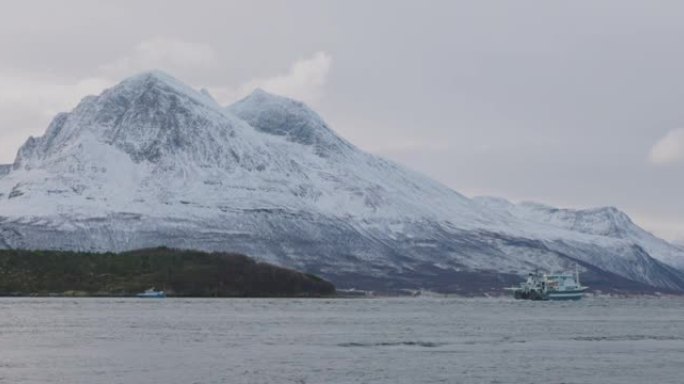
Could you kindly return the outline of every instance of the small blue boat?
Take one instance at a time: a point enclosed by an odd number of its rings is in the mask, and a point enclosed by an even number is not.
[[[139,298],[164,298],[167,296],[166,295],[164,291],[156,291],[155,288],[151,288],[143,292],[136,295]]]

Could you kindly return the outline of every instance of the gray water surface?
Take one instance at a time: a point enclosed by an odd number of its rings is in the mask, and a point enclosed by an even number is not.
[[[0,383],[179,383],[504,383],[684,383],[684,299],[669,298],[613,299],[592,297],[579,302],[532,302],[501,299],[417,298],[339,299],[189,299],[6,299],[0,299]]]

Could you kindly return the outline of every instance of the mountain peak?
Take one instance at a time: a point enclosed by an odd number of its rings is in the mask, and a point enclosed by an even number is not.
[[[155,81],[173,83],[180,83],[180,81],[176,79],[171,75],[161,70],[154,69],[141,72],[133,75],[123,80],[122,82],[133,82],[150,81]]]
[[[349,143],[339,137],[332,131],[318,114],[302,102],[285,97],[272,94],[257,87],[251,94],[226,108],[229,113],[233,114],[246,122],[260,132],[283,137],[289,141],[313,146],[319,156],[326,157],[333,153],[339,152],[352,147]]]
[[[164,72],[155,70],[141,73],[128,78],[98,95],[85,97],[73,111],[57,115],[43,137],[29,139],[19,151],[15,166],[33,166],[55,157],[63,157],[68,149],[77,151],[83,140],[94,138],[96,142],[114,146],[130,155],[136,163],[145,160],[155,162],[165,153],[206,151],[206,147],[215,148],[213,136],[231,134],[235,125],[242,123],[228,116],[209,95],[188,86]],[[194,153],[200,157],[206,154]]]
[[[269,97],[287,99],[287,98],[270,93],[261,88],[258,87],[253,90],[247,97]]]
[[[244,109],[248,106],[257,107],[261,107],[266,106],[272,108],[280,108],[291,114],[309,115],[311,118],[319,120],[323,124],[321,117],[304,103],[300,101],[268,92],[261,88],[256,88],[247,96],[227,108],[232,109]]]
[[[138,89],[156,87],[174,89],[182,93],[188,93],[193,94],[198,92],[184,84],[172,76],[160,70],[152,70],[139,73],[126,78],[113,87],[105,91],[105,92],[123,89]]]
[[[207,103],[213,107],[217,106],[215,102],[208,92],[194,89],[167,73],[160,70],[150,70],[133,75],[125,79],[115,86],[104,91],[102,95],[110,93],[114,93],[124,97],[135,97],[136,94],[153,89],[171,94],[180,95],[203,104]]]

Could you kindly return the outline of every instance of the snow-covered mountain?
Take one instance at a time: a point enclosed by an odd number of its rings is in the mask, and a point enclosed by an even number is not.
[[[468,198],[424,176],[360,150],[334,133],[316,113],[302,103],[258,90],[230,107],[219,106],[206,92],[198,92],[161,72],[149,72],[132,77],[97,96],[86,97],[73,111],[57,115],[42,138],[30,138],[19,151],[12,167],[0,167],[0,247],[116,251],[163,245],[174,247],[242,252],[264,260],[321,274],[342,286],[394,288],[421,287],[465,291],[479,284],[501,283],[536,268],[559,270],[580,263],[589,278],[631,289],[684,290],[684,251],[640,229],[623,213],[612,208],[579,211],[563,210],[531,204],[514,204],[495,198]]]

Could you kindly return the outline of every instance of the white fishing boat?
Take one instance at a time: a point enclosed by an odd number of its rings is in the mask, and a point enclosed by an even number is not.
[[[164,291],[156,291],[155,288],[151,288],[143,292],[136,295],[139,298],[164,298],[167,296],[166,295]]]
[[[581,285],[579,279],[579,273],[577,267],[574,273],[545,274],[538,272],[530,273],[526,281],[517,287],[506,288],[506,290],[511,291],[516,299],[537,300],[578,300],[582,298],[584,291],[589,288]]]
[[[571,273],[553,274],[545,275],[547,288],[546,295],[549,300],[578,300],[582,298],[584,291],[589,287],[583,286],[582,287],[579,281],[579,275],[577,271],[573,274]]]

